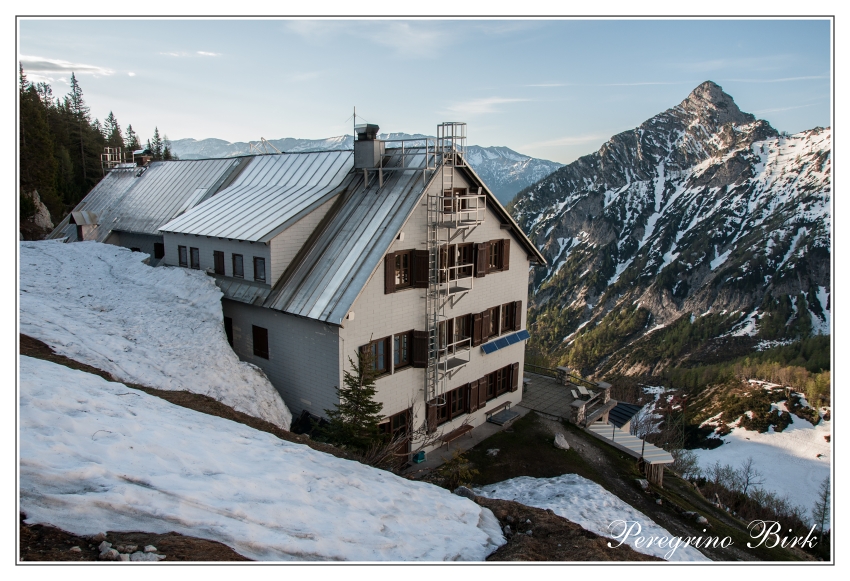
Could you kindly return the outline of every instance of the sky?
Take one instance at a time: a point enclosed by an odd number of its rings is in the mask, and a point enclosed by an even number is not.
[[[463,20],[418,19],[349,20],[19,19],[19,58],[30,80],[50,82],[56,95],[66,94],[71,71],[75,72],[93,116],[103,120],[111,110],[124,128],[129,123],[146,140],[156,127],[171,139],[215,137],[233,142],[290,137],[316,139],[351,133],[353,107],[359,120],[379,124],[381,131],[434,134],[440,121],[468,122],[468,144],[505,146],[531,156],[567,163],[598,149],[612,135],[633,128],[654,115],[681,102],[698,84],[709,79],[721,85],[743,110],[769,121],[777,130],[793,132],[831,124],[831,23],[826,19],[794,20],[497,19]]]

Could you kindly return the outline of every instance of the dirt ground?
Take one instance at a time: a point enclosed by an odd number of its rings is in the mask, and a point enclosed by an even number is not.
[[[514,534],[508,536],[508,542],[486,558],[490,561],[663,561],[658,558],[634,551],[627,544],[612,549],[607,546],[607,542],[617,542],[586,530],[577,524],[555,514],[551,511],[527,506],[511,501],[491,499],[478,496],[474,499],[478,504],[490,509],[499,521],[503,528],[509,525]]]
[[[750,540],[745,523],[715,507],[701,496],[694,486],[665,470],[663,489],[651,485],[646,492],[636,483],[642,476],[634,459],[572,425],[548,419],[532,412],[515,422],[511,429],[492,436],[465,454],[479,473],[472,484],[480,486],[524,475],[540,478],[548,478],[572,472],[596,482],[668,530],[671,534],[682,537],[701,536],[729,536],[733,541],[732,547],[701,550],[713,561],[765,561],[808,560],[812,558],[801,551],[788,551],[780,549],[748,549],[745,544]],[[554,434],[563,433],[572,449],[565,451],[554,448]],[[695,512],[709,519],[709,527],[700,526],[684,512]],[[494,457],[486,453],[490,449],[500,449]],[[550,553],[552,560],[558,560],[558,553]]]
[[[90,537],[77,536],[48,525],[28,525],[24,523],[25,514],[20,514],[20,561],[97,561],[99,555],[98,546],[101,541]],[[113,548],[120,545],[137,545],[139,551],[149,544],[157,548],[157,553],[166,556],[165,561],[250,561],[225,545],[217,542],[181,535],[175,532],[164,534],[155,534],[140,532],[106,532],[106,541],[112,544]],[[79,552],[69,550],[75,546],[80,548]]]

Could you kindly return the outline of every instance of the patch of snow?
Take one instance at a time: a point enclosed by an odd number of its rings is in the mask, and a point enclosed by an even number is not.
[[[58,241],[20,242],[20,331],[44,342],[59,354],[103,370],[124,381],[164,390],[184,390],[209,396],[237,410],[289,429],[291,414],[277,391],[258,367],[240,360],[229,346],[224,329],[220,290],[205,272],[183,268],[163,267],[153,268],[142,263],[148,255],[117,246],[94,242],[64,243]]]
[[[490,498],[511,500],[533,507],[548,509],[594,533],[616,539],[608,542],[609,546],[616,546],[623,537],[624,522],[639,522],[642,537],[671,537],[671,533],[631,506],[599,485],[576,474],[565,474],[554,478],[535,478],[524,476],[475,489],[476,494]],[[669,547],[648,546],[638,546],[635,536],[630,536],[624,541],[636,551],[673,561],[709,561],[707,557],[694,548],[683,544],[672,552]]]
[[[830,476],[831,446],[823,437],[832,434],[831,422],[822,421],[816,426],[796,416],[792,416],[793,423],[780,432],[759,433],[736,426],[728,435],[721,437],[725,444],[711,450],[698,449],[693,451],[697,457],[700,467],[704,470],[715,463],[728,464],[737,469],[746,458],[754,458],[754,468],[763,474],[765,481],[761,488],[789,498],[792,503],[802,507],[804,514],[808,514],[815,500],[816,493],[823,480]]]
[[[727,260],[733,248],[729,248],[727,251],[720,255],[710,262],[710,269],[713,271]]]
[[[156,533],[177,532],[224,543],[246,557],[259,560],[441,561],[450,560],[482,560],[505,541],[492,511],[434,485],[409,480],[353,461],[341,459],[225,419],[179,407],[140,391],[46,361],[20,357],[20,509],[27,514],[27,522],[51,524],[77,535],[92,535],[105,530],[140,530]]]

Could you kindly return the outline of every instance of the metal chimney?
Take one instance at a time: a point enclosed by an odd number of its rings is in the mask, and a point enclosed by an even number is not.
[[[383,141],[378,139],[379,126],[374,124],[364,124],[355,126],[355,130],[357,138],[354,144],[354,169],[371,169],[381,167],[381,162],[385,149],[385,145]]]

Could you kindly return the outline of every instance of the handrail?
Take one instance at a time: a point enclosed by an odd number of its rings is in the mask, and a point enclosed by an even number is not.
[[[524,363],[524,371],[526,371],[540,375],[548,376],[553,378],[557,378],[558,374],[557,370],[527,363]]]

